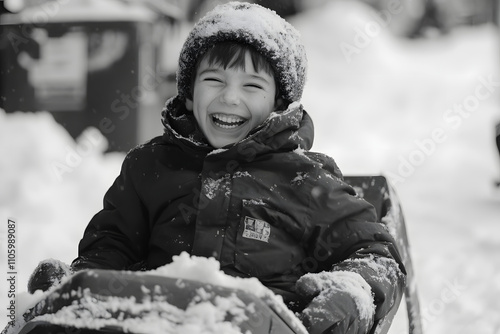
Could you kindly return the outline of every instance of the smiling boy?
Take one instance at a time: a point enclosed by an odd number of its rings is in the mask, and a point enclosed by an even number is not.
[[[119,176],[105,195],[103,208],[90,222],[79,245],[79,257],[72,263],[72,269],[98,268],[139,270],[156,268],[172,261],[172,257],[183,252],[217,259],[226,274],[242,277],[255,277],[277,294],[295,311],[311,333],[368,333],[394,306],[394,301],[400,298],[405,282],[404,269],[393,239],[384,226],[377,222],[375,210],[370,204],[356,197],[353,188],[343,182],[341,173],[331,157],[310,151],[314,136],[312,120],[300,103],[306,75],[306,55],[298,33],[292,26],[273,12],[258,5],[234,2],[216,7],[196,24],[181,50],[177,82],[178,94],[167,101],[162,114],[165,133],[128,153]]]
[[[244,44],[240,44],[224,42],[216,45],[206,54],[198,64],[193,84],[193,99],[187,99],[186,107],[193,112],[198,125],[208,141],[213,147],[217,148],[236,143],[247,137],[250,132],[265,121],[276,108],[278,101],[275,100],[277,89],[272,69],[265,59],[254,50]],[[234,55],[231,59],[227,55]]]

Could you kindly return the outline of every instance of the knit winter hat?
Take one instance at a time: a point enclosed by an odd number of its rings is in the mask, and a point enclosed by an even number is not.
[[[199,20],[186,39],[180,54],[177,81],[178,96],[183,99],[191,97],[191,81],[197,59],[203,55],[213,46],[217,43],[227,41],[233,41],[253,46],[257,51],[267,59],[273,68],[275,77],[279,85],[281,96],[286,101],[293,102],[301,99],[306,77],[307,60],[304,47],[300,40],[300,35],[296,29],[273,11],[256,4],[237,2],[231,2],[216,7]]]

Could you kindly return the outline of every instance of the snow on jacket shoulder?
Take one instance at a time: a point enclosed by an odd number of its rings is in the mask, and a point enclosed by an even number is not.
[[[168,102],[164,116],[165,134],[130,152],[125,159],[120,174],[105,196],[103,209],[92,218],[79,245],[79,256],[72,265],[78,269],[90,267],[125,269],[141,267],[152,269],[172,261],[172,256],[185,251],[194,255],[217,258],[225,272],[234,276],[255,277],[289,302],[301,302],[294,289],[296,280],[307,272],[320,272],[326,270],[348,270],[360,273],[371,286],[380,311],[376,316],[381,316],[387,312],[394,297],[402,292],[404,277],[399,267],[403,270],[393,239],[381,224],[376,223],[375,211],[369,203],[356,197],[352,188],[343,181],[340,171],[331,158],[321,154],[309,152],[313,139],[313,127],[311,119],[298,103],[294,103],[284,112],[273,114],[244,140],[232,146],[215,150],[204,142],[193,119],[175,98]],[[377,275],[390,273],[396,274],[397,279],[388,284]],[[373,264],[383,264],[387,269],[373,270]]]

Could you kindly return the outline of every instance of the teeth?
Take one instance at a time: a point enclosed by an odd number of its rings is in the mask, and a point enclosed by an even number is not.
[[[235,128],[242,124],[246,121],[245,119],[236,115],[217,114],[213,114],[212,116],[215,124],[223,128],[229,129],[230,128]]]

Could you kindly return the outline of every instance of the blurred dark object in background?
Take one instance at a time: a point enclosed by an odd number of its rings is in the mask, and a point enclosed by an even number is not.
[[[76,139],[89,125],[97,128],[108,139],[108,151],[126,151],[152,137],[162,133],[161,110],[166,99],[175,94],[175,73],[178,54],[177,39],[181,38],[177,24],[184,19],[182,9],[162,1],[151,0],[131,1],[110,0],[88,1],[82,0],[60,1],[44,1],[36,0],[16,13],[3,13],[0,18],[0,105],[7,113],[18,111],[49,111],[60,124]]]
[[[0,1],[0,15],[7,13],[11,13],[10,12],[5,6],[5,2],[4,1]]]
[[[444,34],[448,32],[450,28],[445,25],[443,12],[436,4],[435,0],[426,0],[425,3],[424,12],[420,20],[418,20],[413,30],[407,36],[411,38],[426,37],[429,33],[440,34]]]
[[[283,17],[287,17],[298,13],[302,11],[303,5],[304,0],[255,0],[254,2],[275,11],[278,14]]]
[[[493,9],[496,8],[496,4],[499,0],[426,0],[435,3],[436,8],[440,13],[445,26],[450,29],[455,27],[467,25],[468,26],[479,25],[494,22],[494,18],[495,14]]]
[[[497,122],[496,129],[496,144],[500,155],[500,121],[498,124]]]
[[[496,125],[495,131],[496,139],[496,145],[499,155],[499,159],[500,157],[500,123],[499,121]],[[497,182],[497,186],[500,186],[500,178]]]
[[[375,9],[379,14],[387,10],[395,14],[390,17],[389,26],[392,32],[399,36],[412,38],[425,37],[446,33],[457,27],[464,26],[481,25],[481,24],[498,22],[498,0],[360,0]]]
[[[357,0],[372,7],[382,18],[387,24],[392,33],[398,36],[411,38],[426,37],[446,33],[459,26],[479,25],[498,21],[498,0]],[[292,16],[310,8],[320,6],[329,2],[346,0],[245,0],[249,2],[257,3],[274,10],[280,15],[284,17]],[[189,19],[194,22],[217,5],[221,3],[229,2],[231,0],[190,0]]]
[[[276,13],[285,18],[289,16],[294,15],[302,11],[308,1],[302,0],[245,0],[245,2],[256,3],[275,11]],[[189,19],[195,22],[216,6],[220,4],[229,2],[234,0],[220,0],[216,1],[212,0],[191,0],[190,3]],[[327,0],[308,0],[318,5],[327,2]]]

